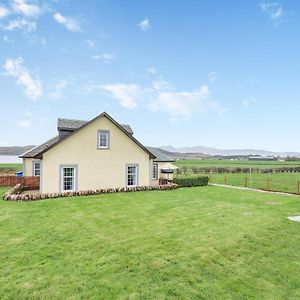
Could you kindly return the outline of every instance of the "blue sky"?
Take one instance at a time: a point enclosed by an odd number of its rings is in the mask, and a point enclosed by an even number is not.
[[[300,47],[300,1],[266,1],[176,0],[170,1],[148,0],[47,1],[12,0],[0,2],[0,97],[1,111],[0,146],[38,144],[55,135],[57,118],[62,117],[88,120],[105,110],[121,123],[129,123],[133,128],[136,137],[144,144],[154,146],[168,145],[179,146],[203,145],[221,148],[257,148],[278,151],[300,151],[300,141],[297,137],[300,127],[299,109]]]

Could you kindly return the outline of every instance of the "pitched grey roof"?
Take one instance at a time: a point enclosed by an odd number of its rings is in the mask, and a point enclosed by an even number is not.
[[[41,152],[45,150],[51,146],[59,141],[59,136],[57,136],[53,138],[40,145],[33,148],[19,156],[21,158],[33,158]]]
[[[58,118],[57,126],[59,131],[60,130],[73,131],[79,128],[85,124],[89,122],[87,121],[71,119]],[[124,124],[120,124],[128,133],[132,135],[133,133],[133,131],[130,125]]]
[[[78,120],[72,119],[68,119],[58,118],[58,120],[57,124],[58,130],[68,130],[72,131],[79,128],[80,127],[87,123],[89,121]]]
[[[61,138],[57,136],[38,146],[26,152],[19,157],[22,158],[41,158],[43,153],[44,153],[52,148],[64,140],[68,138],[85,126],[101,117],[105,117],[107,118],[122,131],[135,143],[145,151],[149,154],[150,158],[153,159],[156,157],[150,150],[145,147],[137,140],[133,136],[132,128],[128,125],[121,125],[117,122],[109,115],[105,111],[90,121],[71,120],[67,119],[58,119],[58,124],[70,127],[57,127],[60,128],[65,128],[65,129],[73,132]],[[79,124],[80,121],[82,125],[76,128],[71,128]]]
[[[148,150],[156,156],[156,158],[152,160],[155,162],[174,162],[175,160],[168,156],[164,153],[163,152],[161,149],[152,147],[147,147]]]

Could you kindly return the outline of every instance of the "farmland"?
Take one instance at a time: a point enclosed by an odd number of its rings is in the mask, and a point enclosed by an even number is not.
[[[16,163],[0,163],[0,174],[15,173],[15,172],[23,170],[22,169],[22,164]]]
[[[182,160],[175,163],[179,168],[180,174],[174,176],[195,176],[202,175],[209,176],[209,182],[212,183],[223,184],[268,190],[286,192],[300,194],[300,172],[280,172],[278,173],[271,171],[275,169],[280,169],[284,167],[291,168],[298,167],[300,166],[299,162],[269,161],[258,161],[239,160],[235,161],[227,160]],[[240,168],[240,173],[235,171]],[[204,169],[206,172],[202,173]],[[250,173],[250,167],[252,171]]]
[[[208,168],[229,167],[252,168],[268,168],[289,167],[300,166],[300,161],[261,161],[239,160],[232,160],[226,159],[218,160],[213,159],[209,160],[177,160],[175,164],[179,167],[187,167],[190,171],[192,167],[204,167]]]
[[[109,299],[284,299],[300,299],[299,268],[300,254],[299,223],[287,220],[288,216],[298,214],[300,209],[298,197],[273,195],[214,187],[201,187],[197,188],[186,188],[165,192],[144,192],[68,198],[22,203],[0,201],[0,269],[0,299],[86,299],[90,298]]]

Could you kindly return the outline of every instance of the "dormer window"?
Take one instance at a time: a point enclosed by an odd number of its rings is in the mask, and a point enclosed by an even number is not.
[[[110,145],[109,146],[110,140],[110,132],[107,130],[98,130],[98,149],[108,149]]]

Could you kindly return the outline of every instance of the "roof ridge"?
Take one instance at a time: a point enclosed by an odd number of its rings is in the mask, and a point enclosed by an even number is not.
[[[26,158],[27,157],[23,157],[27,154],[31,152],[40,147],[41,147],[46,144],[51,142],[55,139],[59,138],[58,134],[57,136],[55,136],[40,144],[34,147],[20,155],[19,156],[21,159],[22,157]],[[32,157],[34,158],[34,157],[36,154]]]
[[[104,112],[102,112],[102,113],[92,119],[81,126],[77,127],[79,128],[74,128],[74,131],[73,131],[69,134],[54,142],[49,146],[34,155],[33,158],[36,158],[41,157],[42,154],[54,147],[59,143],[63,142],[63,141],[71,136],[83,128],[96,120],[101,117],[105,117],[109,120],[116,126],[134,142],[146,152],[148,153],[151,158],[155,158],[156,156],[148,149],[143,145],[130,133],[119,123],[111,117],[108,113]],[[46,143],[39,145],[41,146],[48,142],[44,142]],[[75,121],[81,121],[79,120],[72,120]],[[129,126],[131,129],[130,125],[126,125]]]
[[[85,123],[90,122],[86,120],[74,119],[68,118],[64,118],[58,117],[58,120],[67,120],[74,121],[87,122]],[[131,126],[130,124],[120,123],[118,124],[122,125]]]
[[[90,121],[77,119],[68,118],[64,118],[58,117],[58,120],[64,120],[79,121],[84,122],[88,122]]]

